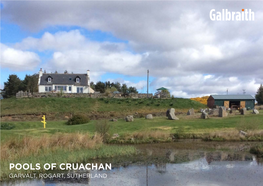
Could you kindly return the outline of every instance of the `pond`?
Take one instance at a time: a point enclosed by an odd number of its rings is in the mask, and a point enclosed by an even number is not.
[[[148,186],[161,186],[159,185],[172,186],[176,185],[191,186],[200,185],[205,186],[209,186],[213,185],[218,186],[236,185],[240,186],[257,185],[262,185],[263,179],[263,168],[262,161],[246,151],[254,143],[245,143],[238,142],[234,143],[196,142],[183,142],[171,143],[167,144],[137,145],[136,147],[142,152],[141,156],[125,158],[109,159],[100,162],[105,162],[112,163],[113,169],[108,171],[75,172],[69,175],[81,175],[83,178],[57,179],[22,179],[9,182],[3,182],[2,185],[22,185],[41,186],[45,185],[49,186],[76,185],[118,185],[133,186],[137,185]]]

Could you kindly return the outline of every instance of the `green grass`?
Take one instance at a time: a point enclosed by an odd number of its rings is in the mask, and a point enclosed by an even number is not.
[[[222,131],[226,131],[230,129],[236,130],[240,130],[240,123],[244,124],[251,124],[258,123],[257,129],[262,131],[263,127],[263,114],[262,112],[258,115],[253,115],[251,114],[243,116],[240,115],[232,116],[225,118],[211,118],[206,120],[197,118],[193,118],[183,115],[179,115],[180,120],[177,121],[173,120],[169,120],[165,117],[156,117],[152,120],[147,120],[143,118],[135,118],[134,122],[127,122],[123,119],[120,119],[116,122],[110,122],[110,128],[109,132],[111,135],[115,133],[122,135],[130,134],[135,132],[148,131],[154,131],[156,130],[167,131],[171,133],[175,133],[179,130],[183,130],[184,133],[193,133],[197,134],[211,132]],[[28,135],[35,136],[39,136],[43,134],[53,134],[59,132],[65,133],[80,132],[88,132],[91,134],[95,134],[95,126],[96,120],[91,120],[88,124],[74,125],[66,125],[65,122],[67,121],[48,121],[47,119],[47,124],[44,130],[43,125],[40,121],[16,122],[7,122],[13,124],[15,128],[8,130],[1,130],[1,141],[14,137],[21,138]]]
[[[129,98],[125,99],[101,98],[96,99],[90,98],[29,98],[21,99],[11,98],[1,100],[1,115],[8,115],[31,114],[46,114],[50,113],[54,114],[77,113],[88,113],[97,111],[98,112],[111,112],[124,113],[146,111],[156,110],[157,111],[165,111],[169,108],[172,107],[176,109],[188,109],[193,108],[198,109],[206,107],[206,106],[198,102],[187,99],[180,98],[168,99],[133,99]]]
[[[156,117],[152,120],[147,120],[143,118],[135,118],[134,122],[127,122],[123,119],[120,119],[116,122],[110,122],[111,126],[109,132],[111,134],[118,133],[122,141],[127,142],[126,137],[138,136],[138,143],[143,142],[164,142],[167,140],[158,140],[154,139],[154,135],[158,138],[164,134],[161,132],[166,132],[170,134],[182,133],[187,134],[195,134],[201,136],[208,133],[219,133],[227,131],[237,131],[241,128],[250,124],[254,124],[254,128],[250,128],[250,130],[263,131],[263,113],[261,112],[257,115],[249,114],[244,116],[240,115],[230,116],[226,118],[220,118],[216,117],[205,120],[184,115],[179,115],[180,120],[169,120],[165,117]],[[84,149],[68,150],[64,148],[52,150],[46,150],[38,155],[29,155],[11,161],[14,163],[18,162],[20,163],[27,162],[34,163],[38,162],[42,163],[49,162],[54,162],[58,164],[62,162],[84,162],[100,158],[104,158],[131,155],[136,154],[136,149],[131,146],[126,146],[103,145],[93,148],[95,149]],[[59,133],[65,134],[66,133],[88,133],[92,136],[95,132],[96,120],[92,120],[88,123],[79,125],[66,125],[66,120],[58,121],[51,121],[47,120],[47,124],[44,130],[43,125],[40,121],[16,122],[17,121],[10,122],[14,128],[9,130],[1,130],[1,145],[5,144],[8,140],[16,138],[23,140],[26,137],[33,137],[38,138],[46,135],[50,136],[50,138]],[[11,160],[1,161],[1,177],[5,178],[10,171],[8,169],[8,164]],[[208,140],[217,140],[222,141],[223,137],[219,135],[211,136],[213,136]],[[251,140],[263,140],[262,135],[260,138],[251,136]],[[160,131],[160,133],[155,134],[156,131]],[[144,138],[148,135],[148,139]]]

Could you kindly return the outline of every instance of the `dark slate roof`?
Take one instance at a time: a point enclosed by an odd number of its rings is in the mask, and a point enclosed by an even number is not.
[[[255,100],[255,98],[250,95],[246,95],[242,94],[244,95],[240,94],[242,95],[210,95],[216,100],[253,100],[251,99]]]
[[[47,74],[43,74],[40,81],[40,85],[51,85],[55,84],[62,85],[74,85],[87,86],[87,74],[49,74],[45,73]],[[80,79],[80,83],[76,83],[76,78],[79,77]],[[52,79],[52,81],[50,82],[48,82],[48,77],[51,77]]]

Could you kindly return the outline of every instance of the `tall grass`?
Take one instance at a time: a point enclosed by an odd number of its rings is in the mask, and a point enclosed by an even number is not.
[[[239,131],[233,130],[234,131],[224,132],[217,132],[206,134],[205,133],[202,137],[203,140],[208,141],[263,141],[263,131],[248,131],[246,135],[241,134]]]
[[[15,139],[10,139],[6,141],[1,144],[1,159],[4,160],[8,159],[11,160],[33,155],[35,156],[44,153],[48,153],[62,148],[68,151],[78,150],[84,148],[88,149],[92,149],[98,147],[102,144],[102,138],[96,134],[92,137],[87,133],[67,133],[61,134],[63,133],[58,133],[51,136],[45,134],[39,138],[35,137],[25,137],[21,139],[13,138]]]
[[[144,131],[136,132],[131,135],[134,139],[147,139],[151,138],[158,139],[166,139],[170,137],[170,134],[168,132],[160,131],[154,130],[156,131]]]
[[[119,138],[108,140],[108,143],[128,143],[135,144],[144,143],[163,142],[171,142],[172,140],[170,133],[165,131],[151,130],[147,130],[143,131],[140,131],[129,134],[121,135]]]
[[[110,125],[107,120],[98,120],[98,122],[97,120],[95,124],[96,132],[103,138],[103,142],[106,142],[109,138],[110,137],[108,131],[109,133]]]

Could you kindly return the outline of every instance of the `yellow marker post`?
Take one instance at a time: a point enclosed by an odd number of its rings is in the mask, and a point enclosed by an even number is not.
[[[44,120],[42,121],[40,121],[44,124],[44,128],[46,128],[46,126],[45,115],[43,115],[42,119]]]

